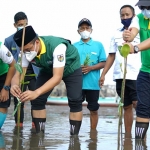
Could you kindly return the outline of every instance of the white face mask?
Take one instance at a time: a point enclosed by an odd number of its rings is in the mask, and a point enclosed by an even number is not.
[[[34,51],[27,52],[25,53],[26,59],[30,62],[37,56],[37,52],[35,51],[36,49],[36,42],[35,45]]]
[[[142,13],[146,18],[150,18],[150,10],[144,9],[143,11],[142,9]]]
[[[91,33],[90,32],[85,30],[86,31],[80,32],[80,34],[82,39],[88,39],[89,38]]]
[[[19,26],[18,28],[17,26],[17,31],[21,30],[22,28],[23,30],[23,26]]]

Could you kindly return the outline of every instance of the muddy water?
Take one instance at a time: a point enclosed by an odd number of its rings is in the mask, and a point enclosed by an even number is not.
[[[90,126],[89,113],[86,107],[83,107],[83,112],[84,116],[79,136],[69,136],[69,129],[68,116],[69,108],[66,106],[47,106],[47,117],[46,130],[44,135],[36,135],[31,128],[30,105],[28,102],[25,106],[25,119],[23,128],[20,131],[18,136],[18,131],[15,127],[14,118],[12,115],[13,109],[13,103],[12,103],[6,120],[4,125],[1,130],[0,135],[0,150],[58,150],[117,150],[117,145],[118,117],[117,108],[100,108],[99,113],[99,121],[98,125],[97,130],[90,130]],[[123,139],[122,148],[125,150],[143,150],[150,149],[150,143],[148,142],[150,139],[150,133],[148,130],[147,142],[147,146],[145,142],[137,141],[135,143],[134,134],[134,127],[132,136],[123,134]]]

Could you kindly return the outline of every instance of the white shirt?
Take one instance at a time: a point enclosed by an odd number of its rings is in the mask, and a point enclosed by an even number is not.
[[[64,67],[66,62],[66,45],[64,44],[60,44],[54,49],[53,56],[53,68],[62,67]],[[26,59],[25,54],[24,54],[22,58],[22,67],[27,67],[29,65],[29,61]],[[60,60],[60,56],[63,60],[63,61]]]
[[[122,32],[121,30],[122,28],[118,29],[117,29],[114,36],[113,36],[111,40],[110,45],[109,53],[116,53],[114,69],[113,76],[113,80],[115,81],[117,79],[123,79],[124,69],[124,59],[120,54],[119,49],[118,51],[118,46],[122,46],[122,42],[123,43],[125,42],[122,37],[123,30]],[[127,68],[126,79],[135,80],[137,79],[137,75],[138,75],[141,64],[140,52],[135,54],[129,54],[127,57]],[[132,28],[133,26],[139,29],[139,24],[138,19],[137,17],[133,17],[136,19],[133,19],[130,27],[128,28]],[[139,33],[131,43],[134,45],[136,45],[140,43],[140,40]]]
[[[5,45],[1,44],[0,49],[0,60],[1,58],[3,62],[7,64],[11,64],[13,60],[13,57],[11,53],[7,48]]]

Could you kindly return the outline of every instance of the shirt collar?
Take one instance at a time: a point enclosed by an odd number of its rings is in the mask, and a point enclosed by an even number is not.
[[[45,53],[46,53],[46,47],[42,39],[40,38],[39,38],[41,45],[41,51],[39,55],[37,56],[40,60],[40,56]]]
[[[91,37],[90,40],[87,42],[86,43],[82,41],[82,40],[81,38],[79,44],[82,45],[82,44],[86,44],[91,46],[93,41]]]

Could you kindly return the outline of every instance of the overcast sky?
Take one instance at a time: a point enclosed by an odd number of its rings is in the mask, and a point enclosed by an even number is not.
[[[91,36],[93,39],[102,42],[106,51],[107,56],[109,47],[110,39],[114,32],[116,28],[122,26],[120,22],[119,10],[122,5],[129,4],[133,6],[139,1],[137,0],[1,0],[0,17],[1,22],[0,25],[1,32],[0,33],[0,40],[3,41],[7,37],[17,31],[16,30],[13,25],[14,21],[14,16],[17,12],[22,11],[26,13],[28,17],[29,23],[35,30],[39,35],[51,35],[63,37],[71,40],[73,43],[80,40],[80,36],[78,35],[77,30],[78,23],[81,19],[86,17],[91,21],[93,28],[93,32]],[[105,84],[115,84],[112,80],[112,68],[106,76],[106,80]],[[140,11],[136,5],[135,9],[137,15]]]

